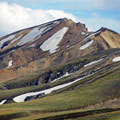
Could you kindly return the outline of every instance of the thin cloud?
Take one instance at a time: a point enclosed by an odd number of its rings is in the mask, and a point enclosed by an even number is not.
[[[81,18],[86,24],[90,30],[95,31],[101,28],[102,27],[108,28],[120,33],[120,29],[119,24],[120,26],[120,21],[114,20],[115,19],[105,18],[96,17],[92,18]]]

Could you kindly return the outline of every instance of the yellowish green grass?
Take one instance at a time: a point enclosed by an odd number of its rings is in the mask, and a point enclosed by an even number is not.
[[[6,110],[10,108],[13,109],[23,109],[32,110],[47,111],[51,111],[49,112],[56,111],[61,111],[75,109],[81,108],[85,106],[98,103],[102,101],[108,100],[110,96],[106,96],[106,94],[102,91],[106,90],[105,91],[109,90],[110,87],[112,87],[113,82],[117,84],[118,80],[119,77],[120,79],[120,70],[118,70],[114,72],[105,76],[105,77],[99,79],[95,81],[90,84],[84,85],[86,86],[76,88],[73,90],[67,91],[60,94],[55,94],[47,96],[42,98],[27,102],[22,103],[18,103],[2,105],[0,108],[0,110],[6,109]],[[79,85],[80,81],[75,84]],[[112,93],[112,90],[111,91]]]
[[[84,109],[82,108],[87,107],[90,105],[94,105],[98,103],[106,101],[113,98],[118,98],[120,94],[120,88],[119,86],[115,86],[120,84],[120,71],[119,66],[114,68],[116,69],[109,69],[107,70],[105,69],[102,71],[89,77],[77,82],[72,85],[60,90],[46,96],[42,98],[22,103],[16,103],[8,104],[0,106],[0,116],[5,115],[17,113],[26,113],[28,116],[21,118],[14,118],[17,120],[32,120],[40,118],[50,117],[64,114],[73,113],[82,111],[87,110],[89,109]],[[56,83],[39,86],[21,88],[9,90],[0,91],[0,96],[12,96],[35,90],[40,90],[46,87],[51,87],[55,86],[60,83],[59,82],[57,83],[56,81]],[[111,113],[102,114],[86,117],[80,118],[76,118],[79,120],[102,120],[100,119],[107,120],[115,120],[119,119],[119,115],[115,112]],[[119,103],[117,107],[120,107]],[[64,82],[64,79],[61,81]]]
[[[120,111],[115,111],[117,112],[104,113],[100,114],[90,115],[86,117],[81,117],[73,119],[66,119],[69,120],[120,120]]]

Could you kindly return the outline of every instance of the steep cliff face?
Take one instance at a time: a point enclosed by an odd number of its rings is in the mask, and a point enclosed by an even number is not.
[[[15,32],[9,35],[5,36],[1,38],[0,39],[0,71],[1,72],[0,79],[1,82],[19,77],[19,76],[34,72],[35,71],[46,69],[50,67],[50,66],[63,65],[71,61],[72,60],[76,60],[80,57],[95,53],[102,50],[106,50],[114,48],[120,48],[120,36],[117,32],[116,34],[115,32],[105,28],[101,28],[101,29],[95,32],[89,32],[84,24],[80,23],[76,23],[71,20],[64,18],[65,19],[60,19],[47,23],[29,28]]]

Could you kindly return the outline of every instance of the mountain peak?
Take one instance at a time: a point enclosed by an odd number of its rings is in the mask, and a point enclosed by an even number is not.
[[[2,55],[4,60],[1,63],[1,69],[8,69],[8,63],[8,62],[12,60],[13,65],[9,67],[9,69],[12,68],[18,68],[22,66],[29,65],[32,61],[35,65],[36,64],[37,59],[41,63],[43,64],[39,64],[43,66],[40,68],[36,66],[33,70],[34,71],[45,68],[56,62],[56,65],[60,60],[60,63],[65,63],[77,57],[80,57],[91,54],[91,53],[95,53],[101,50],[105,50],[115,48],[120,48],[120,42],[119,40],[120,36],[110,32],[106,32],[109,30],[105,28],[102,28],[95,32],[89,32],[85,25],[85,24],[80,23],[76,23],[70,19],[64,18],[63,19],[59,19],[52,21],[39,25],[21,30],[5,36],[1,38],[0,43],[0,55]],[[11,79],[19,75],[12,75],[7,77],[6,80]],[[26,73],[28,69],[31,70],[31,68],[27,67],[25,74]],[[24,74],[22,72],[18,74],[20,75]],[[53,58],[50,56],[54,56]],[[53,61],[57,61],[54,63]],[[45,62],[48,61],[47,63]]]

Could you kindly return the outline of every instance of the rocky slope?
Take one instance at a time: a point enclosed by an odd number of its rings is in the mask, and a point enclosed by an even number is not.
[[[29,73],[33,73],[35,71],[42,70],[47,68],[51,66],[62,65],[67,63],[74,59],[74,60],[80,57],[103,50],[107,50],[113,48],[120,48],[120,36],[117,32],[116,34],[115,32],[105,28],[101,28],[101,29],[95,32],[89,32],[85,26],[84,24],[74,22],[65,18],[66,19],[60,19],[47,23],[29,28],[15,32],[6,36],[2,37],[0,40],[0,49],[1,47],[0,54],[0,73],[1,73],[0,77],[0,81],[2,82],[16,78]]]

